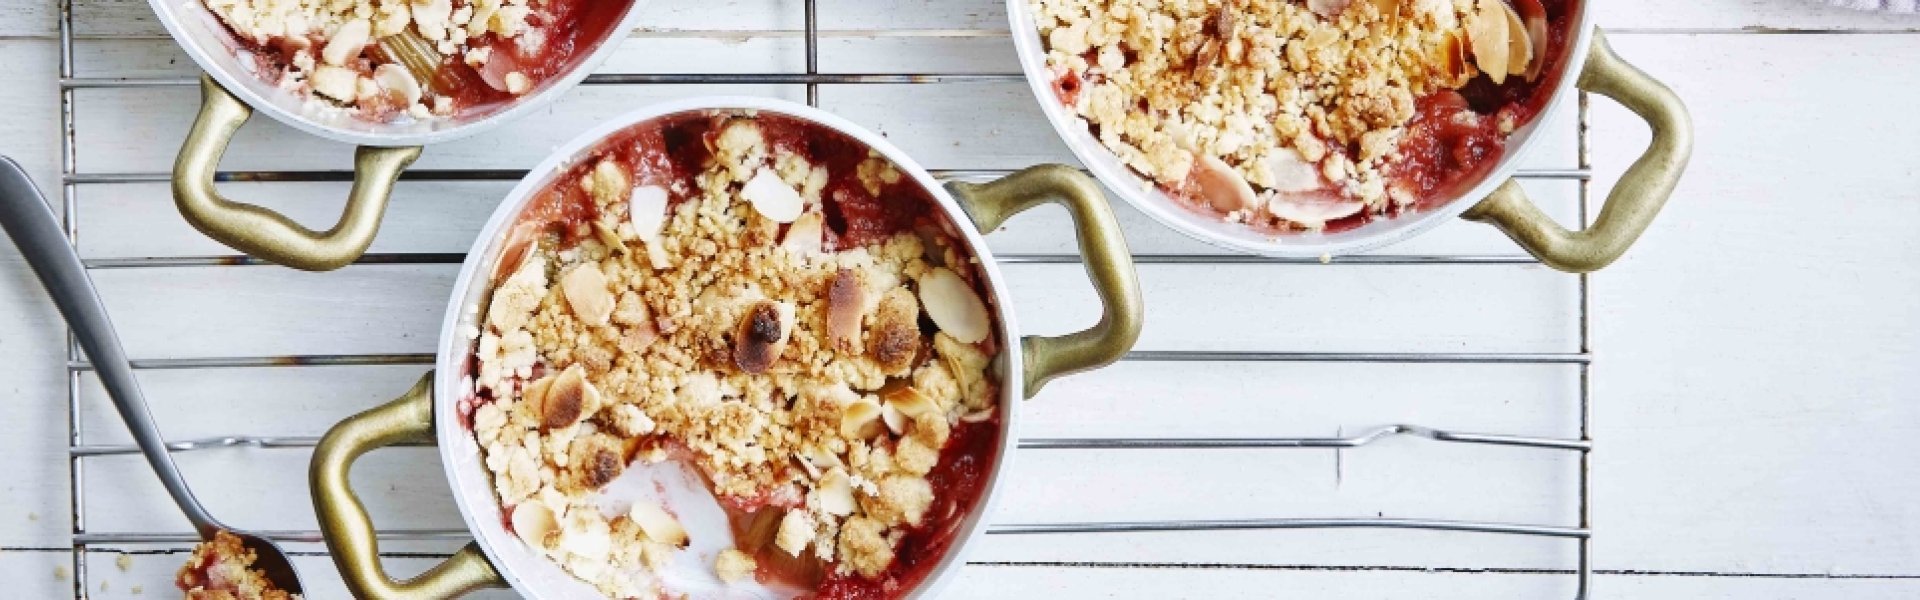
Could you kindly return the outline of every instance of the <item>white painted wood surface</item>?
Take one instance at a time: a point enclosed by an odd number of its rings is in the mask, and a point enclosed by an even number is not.
[[[1920,596],[1920,507],[1911,459],[1920,448],[1920,235],[1919,19],[1870,16],[1789,0],[1594,0],[1622,54],[1674,87],[1692,106],[1699,142],[1692,170],[1665,214],[1629,256],[1593,280],[1596,596],[1604,598],[1908,598]],[[1354,451],[1023,452],[998,522],[1375,515],[1574,524],[1578,463],[1559,453],[1390,441]],[[1574,547],[1565,541],[1426,532],[1285,531],[986,538],[952,597],[1566,598]],[[1141,350],[1569,352],[1579,349],[1577,279],[1529,266],[1150,265],[1141,269],[1151,312]],[[1320,436],[1396,422],[1540,436],[1576,436],[1578,368],[1565,365],[1135,363],[1056,383],[1030,404],[1029,436]],[[259,266],[106,270],[94,273],[133,356],[142,359],[427,351],[455,269],[449,266],[358,266],[322,276]],[[62,326],[15,252],[0,249],[0,390],[9,400],[0,427],[0,576],[17,598],[72,598],[71,563]],[[149,370],[140,374],[169,438],[233,434],[311,435],[406,388],[421,366]],[[1072,158],[1047,128],[1021,83],[823,87],[822,105],[888,135],[932,168],[1007,168]],[[822,0],[821,68],[831,72],[1010,72],[1014,67],[998,0]],[[790,0],[654,0],[648,21],[604,72],[803,72],[800,2]],[[48,0],[0,0],[0,153],[17,158],[55,196],[60,183],[57,6]],[[195,108],[192,88],[78,91],[81,173],[164,173]],[[475,139],[428,149],[422,168],[524,168],[588,124],[653,99],[714,92],[802,96],[800,86],[666,87],[586,86],[544,113]],[[179,461],[218,515],[251,529],[311,529],[301,450],[241,450],[182,454]],[[178,219],[161,183],[81,186],[81,252],[91,258],[225,254]],[[190,76],[195,72],[137,0],[78,0],[76,66],[83,76]],[[508,183],[403,183],[375,252],[460,252]],[[458,527],[432,451],[406,448],[372,455],[356,478],[383,527]],[[91,531],[183,532],[185,525],[135,458],[90,460],[84,501]],[[1066,331],[1091,321],[1093,298],[1074,265],[1009,266],[1019,319],[1036,333]],[[244,130],[226,168],[342,169],[351,151],[259,119]],[[179,547],[139,547],[125,572],[109,550],[90,554],[89,598],[169,597]],[[1646,132],[1627,112],[1595,98],[1590,136],[1599,193],[1640,150]],[[332,217],[343,183],[248,184],[229,188],[314,223]],[[1072,251],[1062,212],[1022,216],[989,239],[999,253]],[[1513,254],[1512,244],[1486,228],[1458,222],[1389,253]],[[83,376],[80,421],[90,444],[126,441],[96,382]],[[1121,207],[1132,246],[1139,253],[1212,252]],[[1565,113],[1532,161],[1537,168],[1576,167],[1576,123]],[[1571,219],[1578,190],[1572,183],[1537,181],[1526,184],[1557,217]],[[316,598],[344,598],[327,559],[300,559]]]

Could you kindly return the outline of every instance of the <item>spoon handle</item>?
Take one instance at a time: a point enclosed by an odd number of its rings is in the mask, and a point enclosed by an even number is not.
[[[176,503],[204,539],[222,526],[196,500],[165,446],[165,442],[151,416],[129,362],[81,260],[64,235],[50,206],[19,165],[9,158],[0,155],[0,224],[38,277],[71,328],[147,460]]]

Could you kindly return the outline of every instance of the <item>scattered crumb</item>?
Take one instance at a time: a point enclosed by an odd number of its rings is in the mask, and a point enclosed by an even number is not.
[[[132,556],[127,554],[122,553],[117,556],[115,563],[118,568],[123,572],[129,571],[132,565]]]
[[[53,576],[56,581],[66,581],[69,577],[69,573],[67,567],[63,565],[56,565],[53,570]]]
[[[1332,256],[1328,253],[1323,253],[1319,258],[1320,264],[1330,264],[1332,260]]]
[[[109,583],[107,580],[103,580],[100,585],[100,590],[104,593],[109,590]]]
[[[29,512],[27,516],[29,521],[39,521],[39,515],[35,512]]]
[[[751,577],[757,566],[756,561],[750,556],[736,549],[731,548],[721,552],[716,559],[715,570],[720,579],[729,583],[743,580]]]
[[[144,591],[144,587],[141,585],[134,585],[130,587],[130,592],[135,595],[141,595]]]

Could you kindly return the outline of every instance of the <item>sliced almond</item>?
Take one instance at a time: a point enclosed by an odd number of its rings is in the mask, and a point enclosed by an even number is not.
[[[1307,5],[1310,10],[1323,18],[1330,19],[1337,17],[1346,10],[1352,0],[1308,0]]]
[[[769,219],[781,223],[789,223],[794,221],[802,214],[804,207],[804,200],[796,190],[785,182],[770,168],[762,167],[743,187],[740,195],[750,203],[757,212]]]
[[[860,351],[860,332],[868,301],[866,288],[858,271],[843,268],[836,271],[828,286],[828,310],[826,327],[831,345],[837,350],[845,354]]]
[[[542,396],[538,405],[542,431],[548,431],[570,427],[590,417],[604,405],[601,394],[586,378],[585,370],[579,363],[570,366],[554,377]]]
[[[345,66],[348,61],[358,57],[370,40],[371,24],[367,19],[353,19],[340,26],[333,34],[320,54],[324,63],[335,66]]]
[[[886,403],[881,406],[882,421],[890,432],[896,435],[905,435],[907,424],[912,420],[900,412],[894,404]]]
[[[900,385],[886,387],[880,393],[887,406],[893,408],[909,419],[919,417],[924,414],[936,412],[941,410],[937,403],[931,398],[909,385]]]
[[[808,212],[803,214],[790,224],[784,238],[779,242],[782,248],[804,255],[816,254],[822,251],[824,235],[824,219],[820,212]]]
[[[551,510],[541,502],[529,500],[516,505],[511,513],[510,520],[515,534],[533,548],[545,550],[546,541],[552,532],[558,528],[557,520]]]
[[[1282,148],[1265,158],[1263,165],[1266,169],[1271,183],[1271,189],[1284,193],[1297,193],[1320,189],[1324,184],[1318,168],[1300,156],[1298,152],[1289,148]]]
[[[314,92],[328,98],[342,102],[351,102],[356,98],[359,75],[353,70],[330,65],[319,65],[309,74],[308,83]]]
[[[1508,8],[1503,0],[1477,0],[1474,11],[1468,15],[1465,24],[1477,66],[1496,84],[1503,83],[1508,73],[1508,63],[1510,58]]]
[[[423,93],[419,84],[405,67],[395,64],[384,64],[375,68],[372,79],[383,89],[390,93],[397,94],[406,104],[410,105],[419,101]]]
[[[1504,1],[1499,3],[1508,21],[1509,54],[1507,74],[1512,75],[1520,75],[1526,73],[1534,55],[1534,45],[1528,31],[1527,26],[1513,6]]]
[[[824,473],[814,491],[818,496],[819,506],[822,511],[835,516],[847,516],[855,510],[856,504],[851,479],[844,470],[836,468]]]
[[[1195,159],[1189,177],[1199,197],[1214,209],[1221,212],[1233,212],[1257,205],[1257,198],[1252,188],[1242,176],[1228,164],[1214,156],[1202,154]]]
[[[987,338],[991,329],[991,318],[983,301],[970,285],[948,268],[941,267],[930,270],[918,279],[920,301],[926,312],[939,329],[962,343],[977,343]]]
[[[841,436],[851,439],[869,439],[880,434],[883,428],[881,420],[883,411],[879,404],[870,399],[864,398],[848,405],[843,409],[840,427]]]
[[[903,376],[909,373],[923,345],[919,325],[920,304],[915,299],[915,295],[903,287],[897,287],[884,294],[869,321],[867,331],[868,352],[884,373],[893,376]],[[943,267],[934,270],[952,274]]]
[[[530,223],[524,223],[510,230],[491,279],[496,282],[503,281],[519,271],[536,246],[537,239],[539,235],[537,225]]]
[[[1268,205],[1268,210],[1277,217],[1312,228],[1321,228],[1328,222],[1357,214],[1365,207],[1365,203],[1358,200],[1303,198],[1281,194],[1272,199]]]
[[[543,408],[545,397],[556,376],[549,375],[525,385],[522,391],[522,401],[537,412]]]
[[[1527,81],[1534,81],[1542,71],[1546,62],[1544,56],[1550,40],[1546,10],[1540,0],[1514,0],[1514,9],[1521,17],[1532,51],[1532,56],[1523,73]]]
[[[770,300],[759,300],[752,304],[739,322],[734,343],[734,359],[737,367],[746,373],[757,374],[764,373],[777,361],[787,345],[795,320],[795,312],[792,304]]]
[[[643,499],[635,501],[627,514],[650,540],[685,549],[689,542],[687,532],[678,520],[659,505]]]
[[[573,312],[581,321],[593,326],[602,326],[608,323],[614,308],[616,299],[608,287],[608,281],[597,265],[589,262],[578,266],[562,275],[560,282],[564,296]]]
[[[641,185],[633,188],[629,198],[629,220],[636,236],[650,244],[655,243],[664,229],[669,198],[669,192],[663,187],[655,185]]]

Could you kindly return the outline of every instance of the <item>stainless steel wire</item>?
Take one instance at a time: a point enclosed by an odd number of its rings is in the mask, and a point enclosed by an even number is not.
[[[1389,437],[1411,437],[1440,443],[1503,446],[1522,450],[1578,452],[1579,498],[1575,526],[1414,518],[1253,518],[993,524],[987,533],[998,535],[1133,533],[1259,529],[1412,529],[1572,539],[1578,545],[1577,598],[1589,598],[1592,574],[1591,294],[1588,278],[1580,275],[1578,306],[1579,347],[1573,352],[1303,352],[1272,351],[1142,351],[1129,354],[1129,361],[1320,362],[1571,365],[1579,369],[1579,438],[1567,439],[1451,431],[1406,424],[1385,426],[1336,437],[1138,438],[1028,438],[1019,441],[1021,451],[1084,450],[1202,451],[1213,450],[1344,450],[1364,447]],[[192,86],[198,81],[190,77],[118,77],[82,75],[75,70],[74,0],[59,0],[62,202],[69,241],[77,246],[81,227],[77,193],[81,187],[166,182],[170,174],[154,172],[80,172],[75,103],[76,90]],[[152,544],[184,546],[197,540],[191,532],[121,532],[89,530],[84,466],[88,460],[136,453],[130,444],[89,444],[83,426],[82,378],[92,368],[68,340],[67,385],[74,599],[86,599],[90,584],[86,555],[97,547]],[[1022,81],[1020,73],[824,73],[819,63],[818,0],[804,2],[805,73],[596,74],[586,79],[586,85],[768,84],[805,85],[807,103],[818,106],[821,85],[1009,83]],[[1147,265],[1287,264],[1463,266],[1538,264],[1533,258],[1517,253],[1510,255],[1459,256],[1381,255],[1334,257],[1329,260],[1280,260],[1221,254],[1141,254],[1135,259]],[[429,365],[434,358],[426,354],[258,356],[137,360],[134,368],[144,370],[366,365]],[[242,434],[171,442],[173,451],[304,451],[318,440],[307,436],[265,436]],[[89,258],[89,269],[216,268],[264,264],[242,255]],[[1579,167],[1572,169],[1524,170],[1519,178],[1577,182],[1580,221],[1589,219],[1591,169],[1588,148],[1588,98],[1582,93],[1579,105]],[[342,182],[352,180],[352,171],[336,170],[222,171],[219,181],[274,182]],[[526,171],[505,169],[418,169],[402,177],[410,181],[514,181]],[[456,264],[466,257],[459,253],[367,254],[357,265]],[[381,539],[456,543],[470,537],[465,529],[381,530]],[[1073,264],[1081,259],[1069,254],[1014,254],[997,257],[1007,264]],[[317,531],[271,531],[264,534],[279,542],[320,543]],[[947,170],[934,172],[941,179],[981,180],[1003,175],[1005,171]]]

